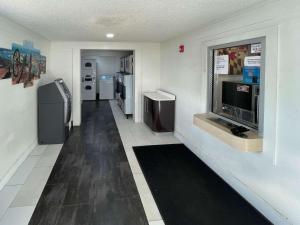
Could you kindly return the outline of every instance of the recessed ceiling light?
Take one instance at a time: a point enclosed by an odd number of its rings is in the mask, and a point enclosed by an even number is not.
[[[114,36],[114,34],[112,33],[107,33],[106,36],[108,38],[113,38]]]

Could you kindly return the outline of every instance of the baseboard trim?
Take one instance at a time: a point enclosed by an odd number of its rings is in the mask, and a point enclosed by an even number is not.
[[[37,145],[37,139],[35,139],[27,148],[15,162],[10,168],[7,172],[2,178],[0,181],[0,192],[6,184],[7,184],[10,179],[15,173],[21,164],[22,164],[32,151]]]
[[[287,218],[277,210],[275,209],[266,201],[237,178],[232,174],[230,172],[226,171],[218,166],[210,156],[202,151],[201,152],[201,147],[194,146],[191,141],[179,132],[175,130],[174,135],[205,163],[236,191],[246,200],[252,205],[261,213],[274,224],[283,225],[291,225]]]

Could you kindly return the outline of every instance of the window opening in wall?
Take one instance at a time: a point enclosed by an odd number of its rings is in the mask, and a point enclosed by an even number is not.
[[[218,117],[233,123],[234,124],[243,126],[249,128],[262,134],[263,130],[263,106],[264,88],[265,38],[258,38],[254,39],[210,47],[208,50],[209,55],[208,66],[208,92],[208,111],[214,114]]]

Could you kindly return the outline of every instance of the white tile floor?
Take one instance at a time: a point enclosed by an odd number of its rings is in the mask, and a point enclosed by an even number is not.
[[[5,214],[1,220],[1,225],[27,225],[29,222],[32,214],[33,214],[35,207],[36,206],[26,206],[22,207],[9,207]]]
[[[37,146],[31,153],[18,169],[14,175],[0,192],[0,225],[27,225],[30,219],[55,162],[63,145],[50,145],[48,146]],[[168,135],[161,136],[153,134],[143,123],[134,123],[132,119],[127,119],[117,105],[115,101],[111,101],[110,103],[125,150],[142,202],[149,224],[150,225],[164,225],[163,221],[144,176],[133,151],[132,146],[180,143],[174,136]]]
[[[0,217],[1,219],[4,215],[6,211],[9,207],[11,203],[14,199],[21,187],[21,185],[16,185],[14,186],[6,186],[1,190],[0,195]]]
[[[0,225],[27,225],[29,221],[48,178],[60,151],[63,145],[52,145],[50,146],[37,146],[20,166],[14,175],[0,192]]]
[[[155,135],[145,124],[141,123],[134,123],[132,119],[127,119],[121,111],[119,107],[117,106],[116,101],[110,101],[111,106],[116,123],[122,140],[129,163],[137,186],[138,190],[149,224],[150,225],[164,225],[164,223],[158,209],[150,190],[132,148],[132,146],[152,145],[167,144],[171,144],[180,143],[180,141],[171,135]]]

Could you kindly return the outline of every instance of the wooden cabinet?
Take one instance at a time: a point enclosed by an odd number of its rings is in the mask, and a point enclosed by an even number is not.
[[[171,97],[167,95],[167,96],[161,92],[149,92],[144,94],[144,123],[148,125],[151,129],[152,131],[157,132],[173,132],[174,130],[175,114],[175,96],[171,94]]]
[[[154,118],[153,113],[154,115],[153,110],[153,103],[154,101],[149,98],[145,96],[144,97],[144,123],[148,125],[152,130],[153,128],[153,122]]]

